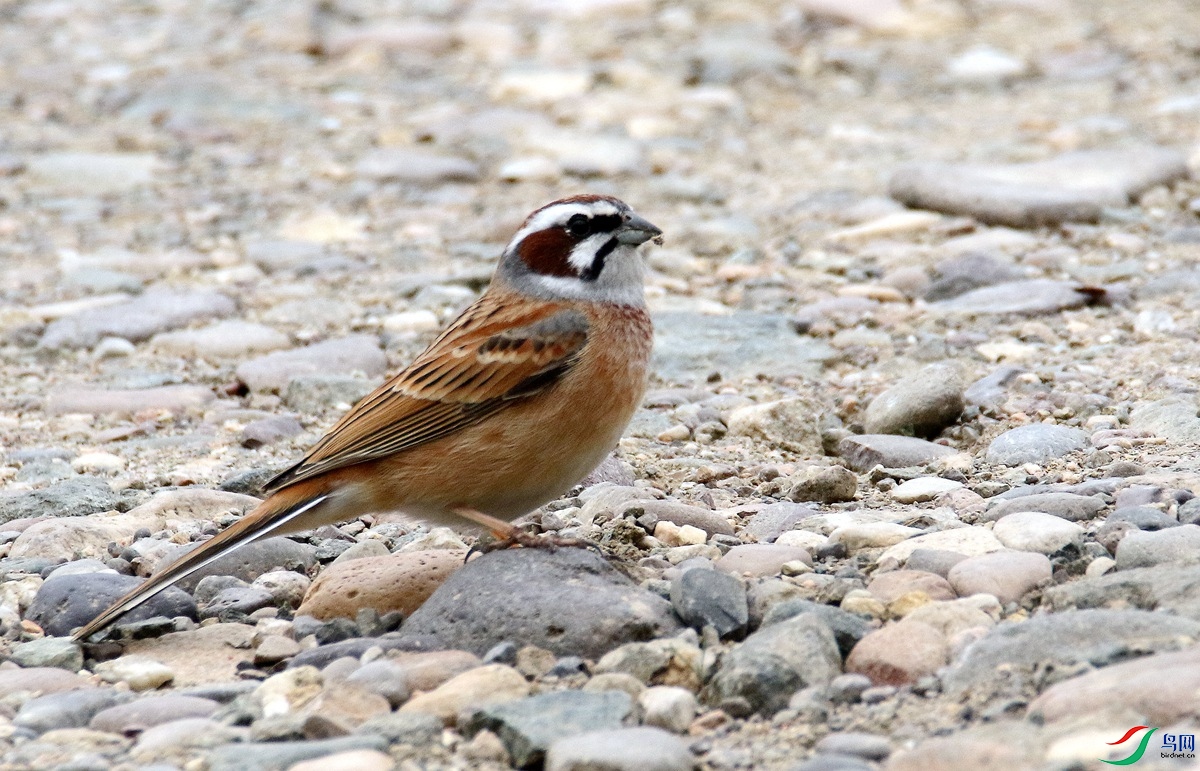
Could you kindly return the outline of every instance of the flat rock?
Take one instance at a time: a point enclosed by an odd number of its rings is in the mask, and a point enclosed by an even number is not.
[[[940,458],[958,454],[954,448],[913,437],[881,434],[851,435],[839,441],[837,452],[855,471],[865,472],[878,465],[888,468],[922,467]]]
[[[504,744],[514,765],[523,768],[542,764],[549,746],[559,741],[595,730],[617,730],[634,707],[628,694],[617,691],[595,692],[573,691],[559,691],[536,695],[515,701],[483,708],[471,718],[466,728],[469,736],[483,729],[494,732]]]
[[[675,633],[680,627],[667,601],[633,584],[590,550],[567,548],[552,552],[538,549],[517,549],[494,552],[471,561],[452,575],[401,627],[405,634],[431,637],[447,647],[483,654],[499,642],[508,641],[518,645],[535,645],[559,654],[595,658],[625,642],[651,639]]]
[[[361,177],[383,182],[394,181],[422,183],[434,183],[456,181],[470,182],[480,178],[481,172],[476,164],[464,158],[440,155],[425,151],[406,148],[380,148],[369,152],[355,165],[355,173]]]
[[[908,504],[929,501],[933,500],[944,493],[961,488],[963,484],[957,481],[938,477],[919,477],[914,479],[906,480],[891,491],[891,496],[897,503]]]
[[[151,183],[163,165],[153,153],[51,152],[32,156],[26,162],[26,173],[31,185],[43,191],[64,194],[78,194],[92,196],[123,193]]]
[[[519,672],[511,667],[499,664],[492,664],[474,668],[457,675],[430,691],[418,694],[406,702],[400,709],[400,714],[413,713],[434,715],[446,725],[453,725],[461,713],[523,698],[529,694],[530,686]]]
[[[940,531],[909,538],[888,548],[879,558],[880,562],[890,559],[902,563],[917,549],[926,549],[953,552],[967,556],[973,556],[998,551],[1005,548],[990,530],[982,527],[973,526]]]
[[[252,390],[258,392],[283,392],[292,378],[303,375],[351,374],[359,372],[368,377],[380,377],[387,367],[386,359],[375,337],[366,335],[351,335],[347,337],[325,341],[301,348],[274,352],[246,362],[237,368],[236,376]]]
[[[1157,531],[1134,530],[1122,538],[1116,552],[1117,567],[1121,570],[1144,567],[1187,560],[1194,560],[1200,549],[1200,525],[1189,524]]]
[[[775,544],[740,544],[732,548],[714,564],[717,569],[736,575],[767,576],[778,575],[784,564],[794,561],[800,561],[812,567],[812,556],[805,548]]]
[[[1026,279],[974,289],[951,299],[931,304],[931,308],[950,314],[968,316],[1003,315],[1024,315],[1033,316],[1057,313],[1063,310],[1079,308],[1096,302],[1104,296],[1076,282],[1051,279]]]
[[[1072,543],[1081,542],[1084,534],[1083,527],[1052,515],[1038,512],[1016,512],[999,519],[993,527],[993,533],[1007,548],[1019,551],[1034,552],[1049,555]]]
[[[1050,561],[1044,554],[1025,551],[998,551],[991,553],[974,556],[957,563],[950,570],[947,578],[959,597],[965,597],[976,594],[992,594],[1004,604],[1019,601],[1026,593],[1051,577],[1052,569]]]
[[[1030,716],[1047,723],[1088,718],[1116,722],[1132,717],[1157,725],[1172,725],[1190,719],[1194,713],[1194,695],[1200,688],[1200,647],[1194,646],[1186,650],[1155,654],[1116,664],[1055,684],[1040,695],[1029,707]]]
[[[610,771],[690,771],[695,765],[695,761],[685,741],[659,728],[647,727],[595,730],[555,741],[546,753],[545,771],[596,771],[601,768]]]
[[[1021,512],[1038,512],[1055,516],[1071,522],[1078,522],[1091,519],[1099,514],[1106,506],[1105,502],[1099,497],[1060,492],[1050,492],[1007,498],[992,499],[980,519],[985,522],[996,521],[1011,514]]]
[[[655,500],[633,502],[625,507],[626,513],[631,509],[640,508],[644,514],[648,514],[660,521],[670,522],[681,527],[689,525],[703,530],[709,537],[715,534],[734,535],[734,528],[730,521],[720,514],[709,509],[673,501]]]
[[[210,716],[220,707],[219,703],[211,699],[175,694],[149,696],[102,710],[92,717],[89,727],[96,730],[128,735],[139,732],[147,728],[180,719]]]
[[[922,162],[899,169],[889,182],[889,194],[907,206],[973,217],[982,222],[1024,228],[1051,225],[1067,221],[1096,222],[1104,209],[1124,207],[1144,190],[1188,176],[1185,158],[1177,151],[1156,147],[1130,149],[1077,151],[1044,161],[1010,164],[955,164]]]
[[[378,384],[376,380],[355,375],[331,374],[303,374],[292,377],[284,390],[284,402],[290,408],[302,414],[312,414],[342,404],[353,405],[372,391]]]
[[[51,415],[75,413],[104,414],[129,417],[145,411],[166,411],[179,414],[200,410],[217,397],[210,388],[192,385],[169,385],[143,389],[100,389],[75,387],[71,386],[52,389],[47,396],[44,410]]]
[[[51,730],[69,728],[81,728],[87,726],[94,715],[105,709],[132,700],[131,694],[112,688],[86,688],[59,692],[33,698],[22,705],[12,720],[14,725],[41,734]]]
[[[705,688],[702,697],[708,703],[723,709],[731,714],[744,716],[754,713],[772,715],[786,706],[791,695],[802,687],[828,685],[841,671],[841,654],[832,631],[817,614],[807,613],[763,627],[725,655],[715,675]]]
[[[397,610],[408,616],[418,608],[456,571],[464,565],[465,552],[461,550],[426,550],[362,558],[334,564],[325,569],[313,583],[296,613],[323,619],[341,617],[353,619],[361,608],[372,608],[381,614]]]
[[[889,771],[960,771],[964,766],[964,758],[971,758],[971,767],[977,771],[1001,771],[1007,769],[1039,769],[1045,767],[1045,740],[1037,730],[1032,728],[1028,721],[1008,720],[974,727],[950,735],[923,739],[911,747],[900,750],[889,757],[886,767]]]
[[[188,357],[229,358],[264,353],[289,347],[291,343],[287,335],[266,325],[238,320],[225,320],[201,328],[156,334],[151,341],[151,347],[164,354]]]
[[[1130,607],[1150,611],[1156,610],[1200,622],[1200,566],[1167,564],[1153,567],[1127,569],[1097,577],[1090,577],[1046,589],[1043,598],[1050,608],[1057,610],[1099,608],[1121,609]]]
[[[789,502],[780,502],[763,506],[744,523],[741,534],[752,536],[757,542],[768,543],[774,542],[782,533],[793,529],[795,525],[807,518],[820,513],[815,509],[806,505]]]
[[[38,695],[47,694],[76,689],[93,687],[94,683],[78,675],[60,668],[36,667],[15,669],[0,669],[0,689],[6,694],[32,693]]]
[[[934,601],[955,600],[958,596],[949,582],[943,577],[936,574],[909,569],[876,573],[867,587],[868,591],[882,602],[888,604],[906,594],[913,592],[922,592]]]
[[[28,641],[14,646],[10,654],[10,660],[22,667],[57,667],[72,672],[78,672],[83,666],[83,654],[79,645],[67,638],[47,637]]]
[[[826,363],[838,357],[836,351],[825,342],[796,334],[787,316],[743,311],[722,316],[685,311],[669,311],[654,313],[655,337],[653,372],[666,382],[682,384],[701,382],[712,372],[720,372],[724,379],[733,380],[753,377],[760,373],[778,377],[790,375],[818,376]]]
[[[233,576],[244,581],[252,581],[263,574],[279,568],[306,572],[316,564],[315,547],[280,536],[254,541],[222,556],[203,568],[179,581],[176,585],[191,591],[204,578],[210,576]],[[168,551],[154,569],[158,569],[194,549],[199,547],[199,541]]]
[[[215,749],[208,757],[208,771],[283,771],[301,762],[354,750],[369,750],[384,751],[388,743],[383,737],[363,734],[358,734],[336,738],[308,741],[266,742],[242,742],[229,744]]]
[[[1003,624],[996,627],[985,637],[971,645],[943,677],[945,692],[953,698],[985,688],[994,681],[1009,679],[1010,689],[1012,677],[1031,679],[1036,668],[1049,666],[1064,667],[1080,663],[1101,667],[1124,660],[1132,653],[1148,653],[1174,650],[1191,644],[1200,638],[1200,623],[1162,613],[1154,613],[1138,610],[1082,610],[1071,613],[1038,615],[1020,624]]]
[[[48,325],[39,342],[40,347],[52,349],[67,348],[90,348],[106,337],[119,337],[134,343],[147,340],[155,334],[184,326],[195,321],[224,317],[236,311],[236,302],[223,294],[209,290],[182,291],[162,288],[151,288],[141,295],[127,302],[88,310],[55,320]]]
[[[989,445],[985,457],[988,462],[1010,466],[1016,466],[1028,463],[1042,463],[1088,447],[1089,439],[1087,432],[1065,426],[1036,423],[1011,429],[997,436]]]
[[[125,643],[125,654],[140,655],[158,662],[169,668],[174,675],[173,683],[177,687],[234,681],[240,668],[251,664],[253,656],[252,639],[254,628],[245,624],[223,623],[187,631],[170,633],[154,638],[135,640]]]
[[[1197,414],[1197,402],[1193,397],[1182,395],[1173,395],[1157,401],[1140,404],[1131,411],[1129,421],[1130,427],[1146,431],[1175,443],[1187,443],[1200,442],[1200,418]]]
[[[93,574],[54,576],[43,583],[26,614],[27,618],[36,622],[51,636],[65,636],[95,618],[113,602],[144,581],[136,577],[117,574]],[[182,615],[198,621],[198,611],[195,603],[187,593],[176,587],[170,587],[121,617],[124,622],[144,620],[157,616],[172,618]]]
[[[0,498],[0,523],[35,517],[77,517],[99,512],[119,510],[124,511],[132,507],[131,499],[114,492],[104,480],[92,477],[80,477],[65,480],[42,489],[28,491]]]
[[[927,438],[936,437],[943,429],[957,421],[964,407],[964,386],[959,367],[941,363],[927,366],[916,372],[903,378],[871,400],[864,413],[863,423],[866,434],[897,434]]]

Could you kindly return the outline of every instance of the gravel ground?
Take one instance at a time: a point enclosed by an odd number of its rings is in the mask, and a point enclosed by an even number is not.
[[[553,769],[1090,769],[1131,755],[1145,732],[1113,746],[1133,725],[1154,728],[1138,768],[1200,768],[1180,741],[1197,733],[1200,656],[1200,476],[1196,291],[1200,291],[1200,45],[1192,2],[868,0],[669,4],[644,0],[332,2],[0,2],[0,655],[0,769],[407,769],[541,767]],[[597,541],[606,556],[573,550],[495,552],[462,564],[473,537],[381,515],[246,549],[122,621],[109,640],[78,647],[62,637],[178,551],[236,520],[266,477],[298,456],[355,401],[406,361],[483,288],[504,242],[531,208],[582,190],[617,195],[666,231],[665,245],[647,247],[649,302],[657,331],[655,382],[615,456],[570,496],[528,516],[529,527]]]

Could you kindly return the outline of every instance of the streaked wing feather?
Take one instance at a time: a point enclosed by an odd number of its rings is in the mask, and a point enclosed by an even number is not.
[[[363,399],[311,449],[302,461],[271,480],[264,488],[271,492],[322,473],[391,455],[454,433],[553,383],[573,366],[587,340],[588,321],[584,315],[555,302],[524,302],[508,307],[499,299],[486,295],[468,310],[407,368]]]

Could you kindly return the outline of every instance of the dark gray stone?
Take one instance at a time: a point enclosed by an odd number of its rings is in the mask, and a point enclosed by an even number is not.
[[[65,480],[43,489],[26,491],[12,496],[0,497],[0,523],[22,518],[48,516],[59,517],[84,516],[95,513],[115,510],[126,511],[136,505],[131,498],[113,492],[104,480],[93,477],[82,476]]]
[[[1005,431],[992,440],[985,455],[987,462],[1011,466],[1016,466],[1028,463],[1043,463],[1089,446],[1089,437],[1086,432],[1066,426],[1034,423]]]
[[[597,730],[618,729],[634,707],[628,694],[618,691],[591,692],[577,691],[557,691],[481,709],[470,718],[466,727],[467,735],[473,735],[481,730],[489,730],[498,735],[508,751],[513,764],[520,768],[541,765],[549,747],[558,740]]]
[[[940,458],[956,454],[957,449],[933,443],[920,438],[883,434],[866,434],[846,437],[839,442],[837,452],[855,471],[865,472],[878,465],[887,468],[921,467]]]
[[[201,613],[201,618],[223,617],[233,615],[247,615],[257,610],[273,606],[275,600],[269,592],[255,587],[235,587],[227,588],[218,593],[203,609]]]
[[[1005,365],[998,368],[986,376],[972,383],[964,392],[965,403],[987,410],[999,409],[1005,402],[1008,395],[1008,387],[1014,382],[1017,377],[1027,371],[1021,368],[1009,365]]]
[[[934,279],[925,291],[924,299],[929,302],[936,302],[949,299],[981,287],[1014,281],[1022,277],[1020,270],[1010,261],[1000,259],[990,254],[979,252],[972,252],[939,262]]]
[[[654,314],[655,336],[653,370],[663,381],[680,384],[702,382],[712,372],[717,371],[727,380],[753,377],[761,373],[776,376],[796,375],[817,376],[827,364],[839,355],[828,343],[796,334],[789,319],[783,315],[743,312],[717,316],[685,311],[672,311]]]
[[[1099,497],[1062,492],[1046,492],[1006,497],[998,496],[991,501],[989,506],[980,519],[985,522],[998,520],[1012,513],[1032,511],[1053,515],[1075,523],[1095,518],[1106,506],[1105,502]]]
[[[891,743],[887,737],[875,734],[853,731],[828,734],[813,747],[817,753],[857,757],[867,760],[881,761],[888,757],[892,751]]]
[[[1170,516],[1160,509],[1150,506],[1128,506],[1117,509],[1107,517],[1107,522],[1128,522],[1140,530],[1149,531],[1155,531],[1179,526],[1180,522]]]
[[[682,573],[671,582],[671,602],[678,616],[687,624],[698,631],[703,631],[705,626],[712,626],[720,638],[732,636],[740,637],[747,629],[749,614],[746,592],[740,581],[728,573],[711,569],[693,569]]]
[[[56,637],[46,637],[18,644],[12,650],[8,658],[23,668],[44,667],[55,667],[78,673],[84,663],[82,650],[78,644],[66,638]]]
[[[1002,624],[991,630],[987,636],[968,647],[959,660],[947,670],[943,680],[946,693],[955,699],[970,693],[983,696],[989,687],[1012,688],[1013,678],[1031,682],[1036,670],[1045,670],[1052,667],[1061,669],[1081,665],[1100,667],[1127,659],[1131,656],[1178,649],[1200,640],[1200,622],[1163,613],[1152,613],[1140,610],[1082,610],[1072,613],[1040,615],[1020,624]]]
[[[441,719],[434,715],[423,713],[392,712],[375,716],[364,722],[356,729],[356,733],[380,736],[387,740],[389,744],[407,744],[419,747],[433,744],[440,741],[444,725]]]
[[[26,614],[27,618],[37,623],[51,636],[65,636],[89,622],[127,592],[143,583],[144,579],[116,574],[79,574],[53,577],[44,582],[38,590]],[[125,622],[146,620],[156,616],[171,618],[182,616],[195,620],[199,619],[196,604],[188,594],[177,587],[171,587],[159,593],[120,618]]]
[[[86,727],[96,714],[112,706],[130,701],[134,697],[128,692],[105,687],[101,688],[87,688],[50,694],[34,698],[22,705],[13,719],[13,725],[30,730],[38,734],[57,729]]]
[[[807,613],[762,628],[725,655],[716,674],[702,692],[702,697],[706,703],[722,708],[734,716],[747,716],[753,713],[771,715],[786,707],[790,696],[804,686],[827,686],[841,671],[842,657],[833,634],[827,625],[814,613]]]
[[[133,701],[109,707],[95,714],[89,722],[88,727],[94,730],[127,735],[141,731],[147,728],[180,719],[195,717],[209,717],[220,707],[218,702],[210,699],[176,694],[146,696]]]
[[[535,645],[561,655],[576,655],[595,659],[621,644],[670,636],[681,629],[668,602],[637,586],[589,549],[563,548],[552,551],[541,549],[516,549],[493,552],[469,562],[452,575],[402,626],[401,633],[438,640],[444,647],[471,651],[481,656],[499,642],[510,641],[519,646]]]
[[[259,576],[276,568],[282,568],[306,573],[316,564],[315,547],[292,540],[286,537],[273,537],[248,544],[224,555],[209,565],[184,579],[180,580],[176,585],[190,591],[204,578],[210,576],[233,576],[244,581],[252,581]],[[164,565],[199,547],[200,541],[184,545],[168,553],[160,565]]]
[[[310,741],[264,742],[248,742],[231,744],[216,748],[208,757],[208,771],[283,771],[298,762],[352,750],[367,749],[386,751],[388,744],[386,739],[378,735],[358,734],[338,738]]]
[[[773,605],[764,616],[762,623],[763,628],[806,614],[813,614],[818,618],[832,631],[842,656],[847,656],[854,646],[874,628],[866,619],[833,606],[804,599],[788,599]]]
[[[303,429],[300,423],[293,415],[277,415],[250,422],[244,427],[239,441],[242,446],[252,449],[273,444],[301,433]]]
[[[772,543],[784,532],[794,529],[795,525],[807,518],[821,513],[812,507],[790,502],[781,502],[764,506],[747,520],[743,528],[743,534],[752,536],[759,543]]]
[[[926,438],[936,437],[945,428],[956,422],[962,413],[964,406],[963,392],[964,388],[958,367],[948,364],[933,364],[907,376],[871,400],[864,413],[864,428],[867,434],[896,434]]]
[[[1118,569],[1123,570],[1158,565],[1163,563],[1194,561],[1200,550],[1200,525],[1181,525],[1176,527],[1152,532],[1136,530],[1128,533],[1121,539],[1115,555]]]

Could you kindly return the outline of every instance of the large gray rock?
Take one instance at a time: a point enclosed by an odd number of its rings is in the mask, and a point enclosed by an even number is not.
[[[1103,299],[1103,292],[1087,289],[1077,282],[1051,279],[1026,279],[975,289],[948,300],[931,304],[931,308],[955,315],[972,316],[995,315],[1022,315],[1033,316],[1057,313],[1063,310],[1083,307]]]
[[[1188,618],[1200,622],[1200,564],[1185,565],[1167,565],[1123,570],[1098,577],[1086,578],[1046,589],[1043,596],[1048,607],[1057,611],[1079,609],[1112,608],[1116,609],[1133,608]]]
[[[26,617],[40,625],[50,636],[64,636],[89,622],[124,594],[141,584],[143,580],[136,577],[110,573],[92,573],[50,577],[42,584],[27,611]],[[157,594],[121,618],[122,623],[145,620],[157,616],[171,618],[182,616],[198,620],[197,606],[190,596],[179,587],[171,587]]]
[[[940,458],[956,454],[955,448],[933,443],[920,438],[882,434],[866,434],[846,437],[839,442],[837,452],[855,471],[864,472],[878,465],[888,468],[899,468],[924,466]]]
[[[1173,395],[1160,400],[1140,405],[1131,412],[1129,422],[1130,427],[1147,431],[1175,443],[1190,443],[1200,441],[1200,419],[1197,415],[1197,403],[1194,398],[1182,395]]]
[[[1200,525],[1188,524],[1157,531],[1143,531],[1139,530],[1129,533],[1121,540],[1116,552],[1117,567],[1121,570],[1153,566],[1164,563],[1194,560],[1200,552]]]
[[[786,316],[760,313],[740,312],[724,316],[707,315],[688,311],[671,311],[654,314],[655,338],[653,370],[663,381],[682,384],[702,381],[715,370],[729,381],[764,373],[773,376],[800,375],[817,376],[826,364],[837,357],[837,352],[825,342],[798,335]]]
[[[244,581],[252,581],[261,575],[277,568],[306,572],[316,564],[316,547],[281,536],[253,542],[225,554],[210,564],[176,583],[180,587],[188,591],[192,591],[202,579],[209,576],[233,576]],[[155,567],[156,571],[201,545],[201,541],[183,545],[166,553]]]
[[[86,727],[94,715],[112,706],[130,701],[134,697],[127,691],[122,691],[112,688],[84,688],[40,696],[25,702],[12,720],[14,725],[40,734],[51,730]]]
[[[702,694],[705,701],[735,715],[744,716],[753,713],[772,715],[786,706],[791,695],[803,687],[828,685],[841,671],[842,657],[832,631],[816,614],[806,613],[762,628],[728,653],[722,660],[719,669]]]
[[[368,378],[382,376],[387,366],[386,358],[375,337],[367,335],[351,335],[343,338],[328,340],[301,348],[274,352],[244,363],[236,369],[236,376],[252,390],[258,392],[283,392],[294,377],[310,375],[346,375],[360,372]]]
[[[497,734],[507,749],[514,765],[520,768],[541,765],[550,746],[557,741],[591,731],[620,728],[623,720],[632,712],[633,704],[628,694],[618,691],[587,692],[566,690],[541,694],[481,709],[469,721],[466,730],[469,735],[487,729]]]
[[[645,727],[590,731],[584,734],[558,740],[551,745],[546,756],[546,771],[690,771],[697,764],[684,740],[659,728]]]
[[[987,509],[981,517],[981,521],[996,521],[1012,513],[1027,512],[1039,512],[1056,516],[1069,521],[1076,522],[1090,519],[1098,515],[1107,506],[1100,497],[1061,492],[1049,492],[1009,498],[994,498]]]
[[[1041,615],[1019,624],[1002,624],[968,648],[963,656],[947,671],[943,680],[947,694],[955,698],[971,693],[982,696],[993,687],[1011,687],[1013,680],[1031,682],[1036,672],[1050,667],[1065,668],[1081,664],[1100,667],[1137,655],[1186,647],[1200,639],[1200,622],[1167,614],[1133,610],[1082,610],[1074,613]]]
[[[679,617],[699,632],[709,625],[716,631],[719,637],[738,636],[745,632],[749,619],[749,612],[745,588],[737,578],[722,571],[711,569],[696,568],[684,572],[673,580],[671,586],[671,601]]]
[[[496,644],[507,640],[519,646],[536,645],[559,654],[596,658],[622,644],[668,636],[682,629],[666,600],[638,587],[589,549],[562,548],[552,551],[544,549],[512,549],[490,553],[468,563],[452,575],[401,627],[405,635],[430,637],[448,648],[468,650],[481,656]]]

